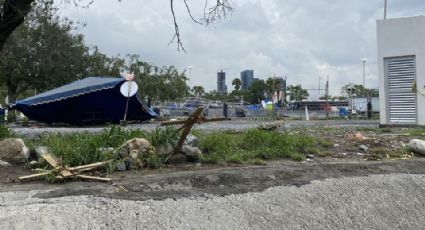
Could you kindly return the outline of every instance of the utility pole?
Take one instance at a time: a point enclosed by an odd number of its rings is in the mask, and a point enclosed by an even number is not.
[[[384,0],[384,20],[388,19],[387,18],[387,0]]]
[[[366,88],[365,77],[366,73],[365,72],[365,65],[368,60],[369,59],[363,58],[361,60],[363,64],[363,87]]]
[[[330,109],[329,104],[329,75],[327,75],[327,78],[325,91],[326,107],[326,117],[328,120],[329,116],[329,107]]]
[[[320,100],[321,85],[321,78],[319,75],[319,79],[318,92],[318,100]]]

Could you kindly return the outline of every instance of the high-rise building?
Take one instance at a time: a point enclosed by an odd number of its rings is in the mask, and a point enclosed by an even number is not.
[[[241,72],[241,86],[242,90],[248,90],[250,86],[251,86],[254,79],[254,71],[252,70],[245,70]]]
[[[217,72],[217,92],[221,94],[223,94],[227,93],[227,87],[225,83],[226,74],[222,70],[219,72]]]

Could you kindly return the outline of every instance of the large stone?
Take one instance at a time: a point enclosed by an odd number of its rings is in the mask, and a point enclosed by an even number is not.
[[[175,153],[177,154],[171,154],[168,159],[168,163],[171,164],[179,164],[186,163],[187,161],[187,160],[186,156],[180,153]]]
[[[137,138],[129,140],[126,143],[118,149],[116,151],[121,159],[125,159],[125,161],[129,164],[129,168],[130,168],[134,169],[143,167],[147,158],[152,155],[157,154],[155,153],[155,149],[146,139],[140,138]]]
[[[415,153],[425,156],[425,141],[417,139],[411,139],[408,145],[409,149]]]
[[[189,134],[186,138],[186,139],[184,144],[186,145],[193,146],[197,146],[199,141],[198,137],[195,136],[191,134]]]
[[[38,159],[39,158],[42,156],[42,155],[50,153],[49,152],[48,147],[46,146],[40,146],[35,149],[35,153]]]
[[[187,160],[187,161],[192,162],[199,162],[202,157],[202,152],[198,147],[194,147],[186,145],[185,144],[182,148],[181,152],[186,156]]]
[[[0,160],[2,160],[8,162],[12,164],[19,164],[26,163],[28,160],[30,156],[30,152],[28,148],[25,145],[22,139],[16,138],[9,138],[1,141],[0,142]]]

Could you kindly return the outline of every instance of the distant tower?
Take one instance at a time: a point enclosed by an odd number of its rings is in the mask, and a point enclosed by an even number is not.
[[[217,91],[219,94],[223,94],[227,93],[226,90],[227,92],[226,87],[227,89],[225,82],[226,74],[222,70],[219,72],[217,72]]]
[[[241,72],[241,87],[244,91],[248,90],[254,80],[254,71],[252,70],[245,70]]]

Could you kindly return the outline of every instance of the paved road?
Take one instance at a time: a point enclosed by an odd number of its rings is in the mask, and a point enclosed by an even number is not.
[[[337,178],[314,182],[300,186],[282,186],[272,187],[262,192],[255,192],[222,196],[206,195],[202,197],[188,197],[176,199],[134,201],[86,196],[77,196],[43,199],[31,197],[38,191],[18,191],[0,192],[0,229],[164,229],[352,229],[423,229],[425,221],[425,174],[387,174],[362,177]]]
[[[319,120],[315,121],[284,121],[282,128],[311,127],[363,127],[376,128],[379,126],[379,122],[375,120],[370,121],[366,120],[336,120],[332,121],[324,120]],[[236,119],[236,120],[206,123],[194,126],[196,129],[208,132],[212,131],[223,130],[237,131],[238,132],[257,127],[269,123],[273,123],[273,121],[266,121],[246,120]],[[11,127],[14,132],[21,135],[32,137],[45,133],[61,133],[84,132],[94,132],[92,133],[101,132],[104,128],[104,126],[92,127],[32,127],[18,127]],[[146,124],[139,124],[129,125],[126,129],[140,129],[148,131],[153,130],[159,126],[159,123],[148,123]]]

